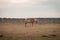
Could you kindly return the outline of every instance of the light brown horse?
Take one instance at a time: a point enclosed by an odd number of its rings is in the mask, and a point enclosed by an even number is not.
[[[33,23],[36,23],[37,25],[37,19],[32,18],[29,18],[25,19],[25,28],[29,22],[33,27]]]

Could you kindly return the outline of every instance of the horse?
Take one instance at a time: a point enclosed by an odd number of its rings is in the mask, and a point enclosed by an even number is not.
[[[29,18],[25,19],[25,28],[29,22],[33,27],[33,23],[35,23],[37,24],[37,21],[38,23],[37,19],[32,18]]]

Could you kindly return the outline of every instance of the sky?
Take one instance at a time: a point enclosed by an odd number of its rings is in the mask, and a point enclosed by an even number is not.
[[[36,18],[40,17],[41,18],[60,18],[60,0],[0,0],[0,18],[32,18],[30,17]]]

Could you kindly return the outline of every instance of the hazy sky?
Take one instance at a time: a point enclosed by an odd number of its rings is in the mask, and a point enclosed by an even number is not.
[[[45,18],[46,17],[51,18],[49,17],[53,18],[51,17],[58,18],[59,17],[60,19],[60,0],[0,0],[0,17],[4,17],[11,18],[9,17],[14,18],[21,18],[34,17],[44,17]]]

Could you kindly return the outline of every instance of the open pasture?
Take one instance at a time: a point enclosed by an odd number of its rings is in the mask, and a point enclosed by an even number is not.
[[[60,23],[44,23],[42,22],[37,24],[33,24],[33,26],[30,25],[32,24],[27,24],[27,27],[25,27],[25,24],[21,22],[22,23],[18,22],[0,22],[0,40],[60,40]]]

